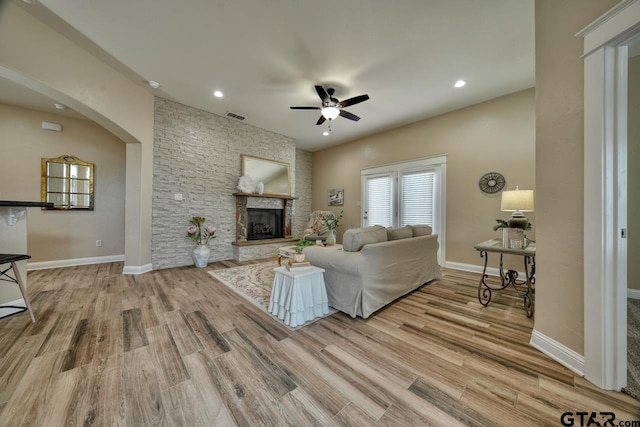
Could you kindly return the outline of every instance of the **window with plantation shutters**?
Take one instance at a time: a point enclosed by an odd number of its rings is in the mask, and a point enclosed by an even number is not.
[[[363,220],[365,226],[378,225],[389,227],[393,225],[392,186],[396,178],[390,174],[385,175],[367,177],[365,187],[365,214]]]
[[[445,200],[446,176],[446,155],[431,158],[405,162],[365,169],[361,170],[362,184],[362,226],[380,225],[387,227],[403,227],[409,225],[427,224],[431,226],[434,234],[439,234],[439,259],[444,262],[446,206]]]
[[[431,171],[421,171],[401,174],[400,185],[400,199],[399,226],[402,227],[408,225],[423,224],[427,224],[433,227],[434,209],[434,183],[435,173]]]

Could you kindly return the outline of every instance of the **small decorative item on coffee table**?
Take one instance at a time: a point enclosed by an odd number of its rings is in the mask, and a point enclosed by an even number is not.
[[[277,258],[278,266],[282,266],[282,258],[294,258],[296,251],[297,246],[287,246],[278,248]],[[339,244],[336,244],[332,246],[318,246],[326,249],[339,250],[343,250],[343,245]],[[303,246],[312,246],[316,244],[312,241],[307,241]]]

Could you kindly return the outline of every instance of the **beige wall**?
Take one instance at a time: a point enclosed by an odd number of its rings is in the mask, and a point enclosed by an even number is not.
[[[502,173],[507,180],[507,189],[514,189],[517,184],[522,189],[534,189],[535,89],[529,89],[440,116],[405,126],[339,146],[314,153],[313,160],[313,210],[327,210],[327,190],[335,188],[345,188],[344,218],[338,233],[339,237],[347,228],[360,227],[360,209],[356,204],[361,201],[360,170],[368,167],[443,154],[447,154],[447,176],[446,261],[477,265],[482,263],[477,251],[473,249],[474,244],[500,235],[492,230],[496,218],[506,219],[511,214],[500,211],[500,195],[486,195],[479,190],[478,181],[484,173],[495,171]],[[526,234],[535,239],[535,213],[527,214],[534,224],[534,231]],[[339,213],[342,208],[332,207],[333,212]]]
[[[536,116],[537,264],[535,329],[580,354],[584,352],[583,249],[583,107],[584,97],[583,82],[582,39],[575,36],[577,32],[616,4],[615,0],[537,0],[535,10],[536,44]]]
[[[640,120],[637,119],[640,115],[640,55],[630,59],[628,73],[629,78],[628,91],[628,130],[628,228],[629,232],[628,247],[628,287],[633,289],[640,290],[640,263],[636,262],[640,257],[640,237],[638,224],[633,219],[638,217],[640,210]]]
[[[65,104],[93,120],[125,142],[132,145],[127,151],[127,191],[125,267],[151,266],[151,209],[153,166],[153,96],[143,80],[133,81],[32,16],[23,9],[30,7],[20,2],[3,2],[0,11],[0,76],[21,84]]]
[[[67,154],[95,164],[95,179],[94,183],[95,211],[44,211],[34,208],[28,210],[28,252],[32,257],[31,262],[50,261],[124,254],[125,172],[125,144],[108,131],[92,122],[0,104],[0,146],[3,152],[11,154],[11,158],[5,157],[0,168],[0,200],[15,200],[40,201],[41,187],[41,158],[56,157]],[[44,131],[41,126],[43,120],[62,124],[63,132]],[[103,247],[96,247],[95,240],[103,240]],[[20,161],[11,161],[12,157]]]

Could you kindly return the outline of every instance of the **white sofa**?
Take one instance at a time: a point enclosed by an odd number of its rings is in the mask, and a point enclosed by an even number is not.
[[[428,282],[441,276],[437,255],[439,244],[437,235],[432,235],[430,226],[410,226],[402,228],[389,229],[379,226],[347,230],[343,236],[343,251],[329,250],[319,247],[308,247],[304,249],[307,259],[314,265],[325,269],[325,280],[330,306],[354,317],[359,316],[366,318],[379,309]]]

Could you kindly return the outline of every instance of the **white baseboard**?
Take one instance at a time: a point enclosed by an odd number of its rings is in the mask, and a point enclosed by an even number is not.
[[[30,271],[35,270],[57,268],[84,265],[117,262],[124,261],[125,257],[124,255],[111,255],[113,256],[92,257],[86,258],[70,259],[50,261],[27,263],[27,270]]]
[[[482,274],[483,270],[483,266],[454,262],[445,262],[445,268],[455,269],[456,270],[472,272]],[[487,275],[499,277],[500,273],[498,268],[487,267],[486,273]],[[518,272],[518,278],[525,278],[525,273],[523,272]]]
[[[483,267],[478,265],[467,264],[455,262],[451,262],[447,261],[445,264],[445,268],[455,269],[456,270],[472,272],[480,274],[483,272]],[[493,276],[499,276],[499,269],[490,267],[488,267],[486,273],[487,274]]]
[[[21,310],[16,308],[6,307],[3,306],[22,306],[26,308],[26,305],[23,298],[17,300],[13,301],[7,302],[0,304],[0,317],[3,317],[20,312]]]
[[[627,291],[627,297],[631,299],[640,299],[640,290],[628,288]]]
[[[123,270],[123,274],[127,274],[134,275],[141,274],[152,271],[153,269],[152,264],[150,263],[145,265],[139,266],[125,266]]]
[[[558,362],[580,376],[584,376],[584,356],[579,354],[560,343],[548,337],[534,329],[531,338],[530,345]]]

